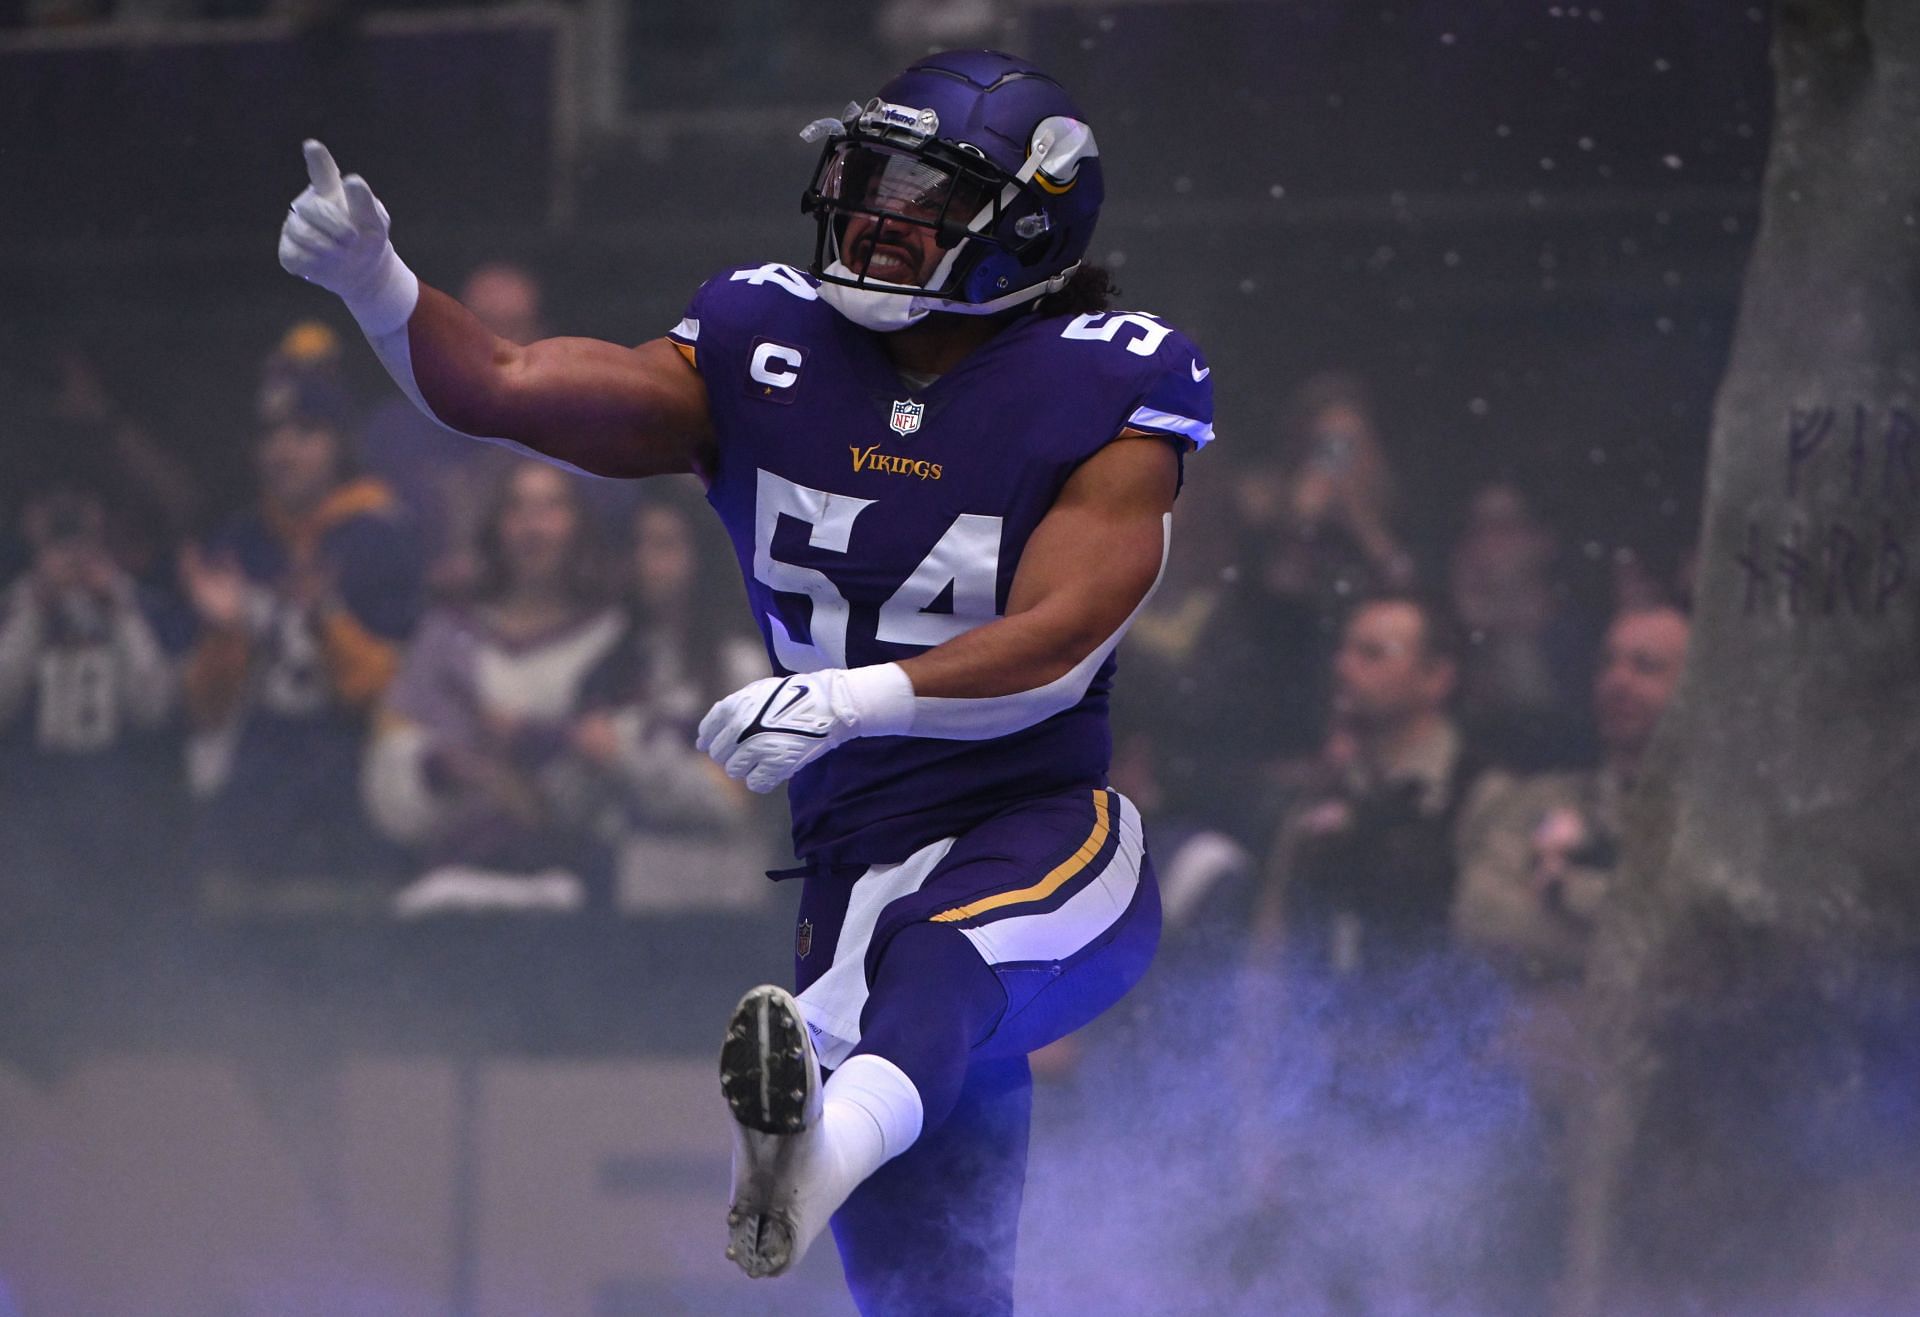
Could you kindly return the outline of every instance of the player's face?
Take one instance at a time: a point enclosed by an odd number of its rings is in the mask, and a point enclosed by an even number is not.
[[[1635,753],[1644,748],[1672,696],[1683,667],[1689,632],[1688,620],[1675,610],[1663,608],[1628,614],[1617,619],[1607,633],[1595,682],[1594,703],[1596,729],[1602,745],[1613,752]]]
[[[881,282],[919,286],[929,283],[946,252],[938,243],[933,224],[945,214],[949,221],[965,225],[986,201],[986,187],[968,177],[957,179],[945,170],[905,153],[866,148],[850,152],[830,168],[826,189],[865,209],[848,214],[840,238],[841,261],[853,272]]]
[[[1426,650],[1421,611],[1407,603],[1387,602],[1362,607],[1349,619],[1334,661],[1334,705],[1337,716],[1355,726],[1374,729],[1441,706],[1450,687],[1451,666],[1434,659]]]
[[[338,484],[341,455],[341,439],[331,426],[296,420],[280,423],[268,431],[258,450],[257,461],[262,490],[270,500],[286,509],[303,510],[313,507]]]
[[[561,473],[542,464],[528,464],[515,469],[498,528],[502,556],[511,577],[521,585],[555,580],[564,568],[579,530],[578,514]]]

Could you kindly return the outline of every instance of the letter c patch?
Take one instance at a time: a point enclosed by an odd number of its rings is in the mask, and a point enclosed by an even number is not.
[[[747,392],[752,396],[779,403],[791,403],[806,353],[803,349],[761,337],[754,342],[749,363]]]

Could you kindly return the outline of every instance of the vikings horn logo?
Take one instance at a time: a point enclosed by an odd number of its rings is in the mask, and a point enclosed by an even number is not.
[[[898,400],[893,403],[890,421],[891,428],[898,434],[904,437],[912,434],[920,428],[925,408],[924,404],[908,400]]]

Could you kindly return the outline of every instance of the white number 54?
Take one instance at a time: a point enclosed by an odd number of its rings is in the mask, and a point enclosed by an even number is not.
[[[824,572],[775,559],[772,552],[774,534],[782,514],[809,524],[811,547],[846,554],[855,520],[874,501],[813,489],[761,469],[757,474],[754,578],[773,590],[804,595],[811,601],[810,641],[796,640],[777,615],[767,615],[774,654],[783,667],[795,672],[847,666],[848,602]],[[881,642],[931,647],[997,617],[997,576],[1003,518],[979,514],[960,514],[908,577],[880,607],[875,638]],[[951,612],[925,611],[951,587]]]

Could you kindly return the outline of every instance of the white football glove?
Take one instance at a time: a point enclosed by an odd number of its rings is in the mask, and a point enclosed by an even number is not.
[[[310,139],[302,143],[310,184],[292,203],[279,238],[279,259],[285,270],[340,295],[370,338],[399,329],[408,320],[418,296],[418,281],[399,258],[389,239],[390,215],[359,174],[342,177],[330,152],[318,141]]]
[[[701,721],[695,747],[709,754],[731,778],[742,779],[753,792],[767,793],[807,764],[856,736],[906,734],[914,716],[912,682],[896,663],[850,669],[830,669],[759,679],[717,702]]]

